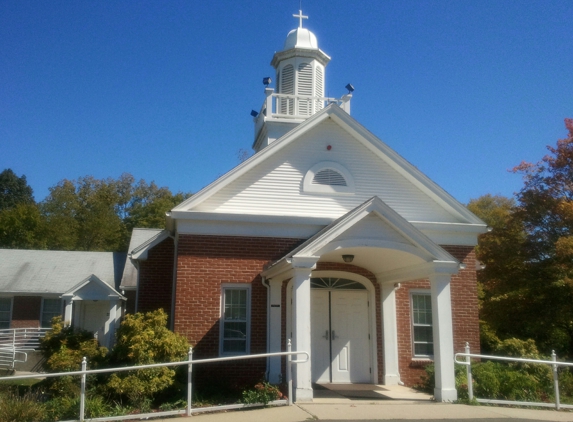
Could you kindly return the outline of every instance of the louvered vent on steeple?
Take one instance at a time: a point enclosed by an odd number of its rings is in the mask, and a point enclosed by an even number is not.
[[[310,97],[313,96],[313,89],[312,66],[308,63],[301,63],[298,67],[297,94],[301,96],[306,96]],[[299,101],[299,115],[306,116],[310,116],[312,113],[312,100],[310,99],[301,98]]]
[[[347,186],[346,180],[341,174],[336,171],[332,169],[328,168],[320,171],[316,173],[312,181],[312,184],[326,185],[333,186]]]
[[[317,65],[316,70],[316,91],[315,96],[320,98],[325,96],[324,95],[323,88],[324,87],[323,76],[323,72],[322,67],[321,67]],[[323,101],[319,99],[320,100],[316,100],[316,104],[315,106],[317,111],[321,110],[324,106],[324,102]]]
[[[283,68],[281,73],[280,88],[280,94],[294,94],[294,67],[289,64]],[[290,115],[294,114],[294,100],[287,98],[281,98],[279,102],[280,104],[280,113]]]

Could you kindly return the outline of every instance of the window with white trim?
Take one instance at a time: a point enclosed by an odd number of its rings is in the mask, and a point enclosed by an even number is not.
[[[12,298],[0,298],[0,329],[6,329],[10,328],[11,321],[12,307]]]
[[[411,295],[412,323],[412,330],[413,352],[414,357],[432,357],[434,353],[433,344],[432,313],[431,297],[430,293],[413,292]]]
[[[49,299],[43,298],[42,311],[41,328],[51,328],[51,321],[54,317],[59,316],[61,317],[62,313],[62,303],[61,299]]]
[[[250,286],[228,286],[223,286],[222,295],[222,313],[220,321],[220,331],[221,335],[220,348],[220,354],[224,355],[245,354],[249,352],[250,322]]]

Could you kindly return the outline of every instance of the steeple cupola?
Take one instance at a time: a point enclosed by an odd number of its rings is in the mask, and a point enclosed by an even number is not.
[[[349,112],[349,96],[345,96],[342,100],[325,98],[325,68],[331,58],[319,49],[316,36],[309,30],[302,27],[303,19],[308,19],[299,9],[299,14],[293,16],[299,19],[299,26],[288,33],[283,50],[275,53],[271,62],[276,71],[276,91],[268,86],[265,90],[266,100],[259,114],[254,117],[255,123],[255,141],[252,148],[257,152],[332,102],[340,103]]]

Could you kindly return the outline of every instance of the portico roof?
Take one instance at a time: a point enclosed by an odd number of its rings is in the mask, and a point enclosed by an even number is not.
[[[354,255],[353,264],[367,269],[377,275],[378,279],[386,280],[403,277],[404,273],[412,274],[413,269],[422,276],[427,276],[429,272],[435,272],[436,265],[447,268],[446,272],[456,273],[460,263],[443,248],[434,242],[377,197],[373,197],[330,224],[283,257],[267,266],[262,274],[267,277],[272,277],[297,266],[308,266],[320,261],[342,262],[342,254]]]

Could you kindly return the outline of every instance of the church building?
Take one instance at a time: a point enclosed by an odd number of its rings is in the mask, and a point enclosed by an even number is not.
[[[145,311],[162,308],[169,314],[172,328],[190,340],[196,359],[212,357],[285,351],[290,339],[294,350],[310,352],[310,361],[294,365],[295,401],[311,401],[314,383],[416,384],[425,366],[433,361],[436,369],[435,400],[455,401],[454,356],[468,341],[473,351],[479,350],[478,306],[474,249],[478,235],[487,231],[486,224],[351,116],[352,86],[343,98],[325,98],[329,56],[319,48],[316,36],[304,26],[302,12],[298,13],[299,25],[288,34],[283,48],[272,56],[276,89],[267,85],[261,112],[253,112],[255,131],[253,146],[255,154],[170,211],[166,230],[135,231],[121,288],[134,310]],[[209,375],[227,378],[265,377],[274,384],[285,381],[285,358],[212,366]]]

